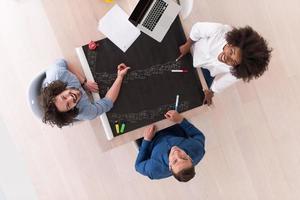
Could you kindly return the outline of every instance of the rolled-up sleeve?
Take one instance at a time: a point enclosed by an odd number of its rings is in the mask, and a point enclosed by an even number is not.
[[[96,101],[93,103],[90,102],[89,99],[85,98],[86,99],[82,100],[77,107],[79,108],[79,113],[76,119],[81,120],[90,120],[94,119],[104,113],[109,111],[113,106],[113,102],[110,99],[106,98],[100,99]]]
[[[180,123],[180,126],[184,129],[186,134],[190,137],[200,142],[203,147],[204,147],[205,139],[205,137],[203,133],[192,124],[185,119]]]
[[[208,38],[214,35],[220,31],[225,25],[217,23],[205,22],[199,22],[194,25],[193,26],[191,30],[190,35],[191,40],[196,41],[197,41],[203,38]]]
[[[153,178],[151,172],[152,172],[151,168],[154,163],[152,163],[151,156],[151,152],[149,148],[151,142],[146,140],[143,140],[142,144],[139,150],[139,151],[135,164],[135,168],[138,173],[139,171],[139,173],[149,177],[151,179]]]
[[[66,60],[62,59],[57,59],[53,64],[49,66],[49,67],[46,71],[46,77],[43,83],[43,86],[45,86],[50,83],[57,80],[61,80],[61,77],[68,73],[67,63]]]
[[[68,69],[67,62],[65,59],[57,59],[54,63],[55,67],[56,65],[57,67],[65,70]]]
[[[108,112],[113,106],[113,101],[107,98],[102,98],[104,99],[97,100],[95,103],[96,106],[100,105],[98,106],[100,106],[102,110],[99,109],[99,115],[103,113],[104,112]]]
[[[239,79],[238,79],[229,72],[220,76],[216,76],[216,77],[213,82],[211,86],[211,90],[215,93],[219,93],[230,86],[239,81]]]

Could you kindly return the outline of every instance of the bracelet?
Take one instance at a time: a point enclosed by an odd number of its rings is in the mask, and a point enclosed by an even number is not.
[[[81,86],[84,87],[84,86],[87,82],[87,79],[85,77],[83,83],[81,83]]]

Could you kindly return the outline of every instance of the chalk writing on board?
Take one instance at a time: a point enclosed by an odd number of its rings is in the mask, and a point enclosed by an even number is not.
[[[90,51],[90,50],[86,52],[87,59],[90,67],[90,70],[92,71],[92,75],[94,73],[96,68],[97,52],[95,51]]]
[[[114,123],[116,121],[124,121],[132,123],[136,123],[143,120],[152,120],[158,117],[163,115],[169,110],[173,110],[174,108],[174,104],[164,104],[166,105],[162,105],[157,108],[153,109],[141,110],[143,111],[132,113],[122,113],[124,114],[116,113],[109,113],[110,115],[109,119],[110,123]],[[178,109],[180,111],[184,111],[189,109],[189,102],[187,101],[183,101],[179,104]]]
[[[172,61],[164,64],[158,64],[150,67],[146,69],[140,69],[134,70],[139,67],[131,67],[131,68],[128,72],[123,81],[123,83],[127,83],[129,81],[146,79],[147,78],[156,75],[161,75],[167,72],[171,73],[170,72],[175,69],[179,69],[183,66],[181,61]],[[107,85],[111,85],[116,78],[117,77],[117,73],[112,74],[105,72],[96,72],[93,74],[96,82]]]

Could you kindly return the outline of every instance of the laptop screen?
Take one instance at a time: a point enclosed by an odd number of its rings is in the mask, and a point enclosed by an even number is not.
[[[139,1],[129,18],[129,21],[135,25],[136,26],[141,22],[144,16],[151,4],[154,0],[139,0]]]

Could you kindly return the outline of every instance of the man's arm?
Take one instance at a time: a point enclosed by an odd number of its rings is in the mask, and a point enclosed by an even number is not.
[[[171,121],[172,121],[178,124],[183,128],[185,132],[188,136],[193,138],[193,139],[197,140],[203,144],[204,146],[205,138],[205,137],[202,132],[195,127],[180,115],[177,111],[173,110],[169,110],[165,115],[165,117]]]
[[[151,167],[151,155],[150,144],[152,140],[156,133],[155,130],[156,129],[154,125],[150,125],[145,131],[144,134],[144,138],[141,146],[139,150],[139,153],[136,160],[135,167],[136,171],[137,171],[142,174],[149,177],[150,178],[152,178],[151,171],[150,169],[149,171],[149,167]]]
[[[146,140],[143,140],[141,147],[140,147],[138,155],[135,163],[135,167],[136,171],[137,171],[142,174],[149,177],[149,173],[147,169],[147,167],[149,163],[151,152],[149,148],[151,142]]]
[[[184,130],[186,134],[194,139],[199,141],[203,146],[205,142],[205,137],[203,133],[193,125],[185,119],[184,118],[180,124],[179,124]]]

